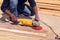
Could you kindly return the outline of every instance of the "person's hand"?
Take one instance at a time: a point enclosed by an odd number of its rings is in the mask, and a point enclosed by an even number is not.
[[[13,15],[11,17],[11,21],[16,23],[17,21],[17,17]]]
[[[38,21],[39,23],[40,20],[36,18],[35,17],[35,21]]]
[[[38,22],[36,23],[40,25],[40,20],[35,18],[35,21]]]

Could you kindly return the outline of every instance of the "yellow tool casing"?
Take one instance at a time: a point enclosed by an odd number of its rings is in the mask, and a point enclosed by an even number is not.
[[[32,21],[33,23],[32,19],[20,18],[19,18],[16,20],[24,25],[27,25],[32,26]]]

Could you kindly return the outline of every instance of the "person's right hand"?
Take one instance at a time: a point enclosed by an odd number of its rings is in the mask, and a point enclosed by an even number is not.
[[[16,23],[17,21],[17,17],[13,15],[11,17],[11,21]]]
[[[11,10],[6,9],[5,12],[8,16],[10,16],[11,19],[10,20],[15,23],[17,22],[17,18],[18,17],[14,16],[14,14],[9,11]]]

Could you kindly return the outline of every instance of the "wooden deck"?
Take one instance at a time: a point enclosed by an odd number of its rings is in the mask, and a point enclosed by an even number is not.
[[[9,39],[10,40],[12,37],[12,40],[18,39],[16,40],[18,40],[22,39],[23,40],[29,40],[27,39],[34,40],[47,40],[54,39],[54,36],[50,29],[44,24],[41,22],[41,27],[42,25],[43,29],[38,31],[33,29],[30,27],[17,25],[13,25],[9,23],[1,23],[0,21],[0,33],[1,31],[0,35],[2,35],[0,37],[2,40],[8,40]],[[1,37],[2,37],[3,38],[1,38]],[[23,39],[23,38],[24,38],[25,39]]]
[[[43,23],[44,22],[53,28],[53,29],[58,35],[60,35],[60,31],[57,30],[60,30],[60,17],[59,16],[52,16],[50,15],[50,16],[49,15],[40,14],[40,20],[42,20],[42,21],[40,21],[42,27],[44,28],[42,30],[37,31],[31,28],[32,27],[20,26],[20,25],[13,25],[7,22],[6,23],[2,23],[0,22],[0,31],[1,33],[0,33],[2,37],[2,38],[0,37],[3,40],[3,38],[6,38],[6,40],[8,40],[8,39],[10,40],[11,37],[14,40],[16,39],[19,40],[19,39],[22,39],[23,40],[25,39],[26,40],[30,39],[30,40],[35,40],[36,37],[36,40],[54,40],[54,36],[56,36],[52,33],[52,31],[49,29],[49,27]],[[58,21],[56,22],[56,20]],[[42,21],[44,21],[42,22]],[[4,34],[6,34],[4,35]],[[23,38],[25,38],[23,39]],[[7,37],[8,36],[8,37]],[[18,37],[18,38],[17,37]],[[5,40],[5,39],[4,40]]]
[[[36,0],[37,6],[38,7],[38,11],[39,11],[39,17],[40,17],[40,20],[43,20],[39,22],[40,22],[42,27],[44,28],[42,30],[37,31],[33,29],[31,27],[21,26],[20,25],[12,25],[12,24],[10,24],[9,22],[3,23],[0,22],[0,38],[1,40],[54,40],[55,35],[53,33],[49,28],[47,25],[48,25],[52,27],[54,31],[56,32],[57,34],[60,35],[60,31],[59,31],[60,30],[60,1],[59,0]],[[2,15],[1,15],[2,14],[2,11],[0,10],[0,19]],[[2,3],[2,0],[0,0],[0,7]],[[45,22],[47,25],[44,24],[43,22]],[[44,21],[42,22],[42,21]]]

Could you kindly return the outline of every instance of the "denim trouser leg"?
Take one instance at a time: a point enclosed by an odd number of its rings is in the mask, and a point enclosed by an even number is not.
[[[24,10],[22,10],[26,13],[23,13],[24,15],[29,16],[34,16],[34,12],[30,7],[28,8],[25,4]],[[29,10],[29,8],[30,8],[30,9]]]
[[[10,0],[10,11],[16,16],[18,16],[17,6],[18,4],[18,0]]]

